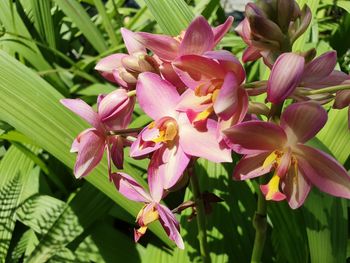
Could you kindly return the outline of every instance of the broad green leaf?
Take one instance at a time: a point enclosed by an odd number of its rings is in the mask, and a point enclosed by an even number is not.
[[[344,1],[345,0],[341,1],[337,1],[335,2],[337,6],[341,7],[342,8],[348,12],[349,14],[350,12],[350,2],[348,1]]]
[[[144,0],[147,6],[153,15],[165,34],[178,35],[181,31],[185,29],[192,20],[194,16],[192,12],[184,0],[174,0],[170,1],[166,0]]]
[[[5,262],[6,257],[15,225],[15,210],[18,203],[22,187],[23,181],[21,175],[17,174],[18,175],[14,177],[9,181],[2,187],[0,189],[0,258],[1,262]]]
[[[45,262],[72,241],[85,231],[96,220],[106,213],[111,207],[113,205],[110,199],[89,184],[85,184],[78,193],[77,193],[69,204],[65,204],[63,210],[61,204],[54,206],[52,210],[54,214],[44,214],[36,213],[37,225],[41,227],[47,226],[49,227],[47,231],[40,240],[38,245],[28,258],[28,263],[35,262]],[[23,211],[28,220],[32,220],[34,215],[32,216],[24,207]],[[37,209],[42,209],[43,205],[36,205]]]
[[[14,3],[10,1],[0,1],[0,20],[5,29],[7,33],[0,40],[9,39],[21,41],[17,43],[13,41],[0,42],[0,48],[13,55],[18,52],[22,56],[38,70],[48,70],[53,68],[45,59],[38,48],[36,44],[32,41],[32,37],[29,32],[21,18],[14,7]],[[55,88],[56,88],[63,94],[67,94],[67,89],[65,85],[62,81],[57,74],[50,74],[47,78],[50,82],[55,84]]]
[[[345,262],[347,245],[347,223],[348,217],[347,213],[346,200],[330,196],[315,190],[310,193],[303,210],[308,236],[310,251],[310,257],[312,262]],[[329,112],[329,118],[326,125],[317,136],[318,138],[340,163],[344,163],[350,155],[350,136],[347,125],[347,109],[339,111],[331,109]],[[314,144],[315,148],[319,145]]]
[[[350,153],[350,134],[348,128],[348,109],[337,110],[332,108],[328,113],[328,120],[325,126],[319,133],[317,136],[322,142],[327,147],[340,163],[344,164],[349,157]]]
[[[31,138],[38,145],[54,156],[63,163],[73,168],[75,156],[69,152],[72,141],[82,130],[88,127],[86,123],[61,105],[58,101],[63,98],[55,89],[25,66],[15,60],[5,53],[0,50],[0,96],[2,99],[0,106],[0,119],[7,122],[25,135]],[[130,201],[117,192],[113,184],[109,182],[107,174],[107,163],[105,158],[101,163],[86,179],[128,212],[135,217],[141,208],[141,204]],[[150,229],[167,244],[171,244],[160,225],[157,223],[150,226]],[[142,178],[135,176],[141,182]]]
[[[74,252],[78,259],[83,260],[90,262],[119,262],[119,260],[124,262],[133,263],[141,262],[141,258],[137,250],[136,251],[136,246],[142,246],[140,245],[135,245],[132,239],[114,228],[113,228],[109,222],[105,222],[103,221],[95,226],[91,231],[89,235],[78,247]]]
[[[304,224],[305,226],[303,215],[301,209],[293,210],[288,206],[287,202],[268,202],[268,216],[271,221],[272,225],[272,242],[274,246],[277,258],[277,262],[292,262],[305,263],[309,262],[309,256],[308,241]]]
[[[57,4],[68,17],[72,20],[94,48],[101,53],[107,50],[107,46],[104,39],[102,35],[96,26],[92,22],[90,18],[84,9],[81,5],[77,0],[54,0]]]
[[[195,171],[200,181],[201,192],[207,191],[215,194],[225,201],[213,204],[211,213],[206,216],[207,226],[208,246],[212,262],[249,262],[251,252],[254,239],[254,231],[252,223],[252,219],[255,213],[256,201],[251,189],[246,182],[236,182],[232,180],[232,164],[225,165],[212,163],[203,159],[199,159],[195,167]],[[197,226],[195,218],[190,223],[186,220],[191,213],[190,209],[183,212],[181,219],[181,234],[184,238],[185,246],[185,250],[176,249],[172,254],[164,249],[154,246],[147,247],[144,257],[145,262],[201,262],[201,258],[199,254],[199,246],[197,236]],[[185,195],[184,201],[192,200],[192,192],[188,189]]]
[[[53,18],[51,12],[51,1],[43,0],[31,0],[32,10],[33,10],[34,22],[38,30],[38,31],[45,42],[52,48],[56,48],[55,32]]]
[[[303,207],[303,211],[309,244],[310,252],[310,262],[331,263],[346,262],[348,218],[346,200],[330,196],[314,189],[309,195]]]

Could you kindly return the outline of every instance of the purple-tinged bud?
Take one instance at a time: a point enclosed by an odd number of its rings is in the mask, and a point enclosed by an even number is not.
[[[294,0],[277,0],[277,20],[281,30],[283,31],[281,32],[287,32],[289,27],[289,25],[292,19],[294,9],[295,3],[294,5]]]
[[[104,97],[99,103],[98,112],[101,122],[108,126],[108,128],[113,129],[119,129],[126,128],[131,119],[131,115],[134,107],[135,99],[129,97],[125,89],[117,89]],[[120,117],[123,116],[123,118]]]
[[[267,18],[261,16],[253,15],[248,18],[250,25],[251,30],[253,35],[264,39],[275,41],[279,43],[283,43],[284,36],[279,26]]]
[[[301,15],[294,23],[293,22],[289,28],[289,35],[291,39],[290,42],[293,43],[306,31],[310,23],[312,18],[312,14],[310,9],[306,4],[301,11]]]
[[[315,57],[316,55],[316,49],[314,48],[312,48],[310,49],[305,52],[302,52],[299,54],[305,58],[305,63],[311,62]]]

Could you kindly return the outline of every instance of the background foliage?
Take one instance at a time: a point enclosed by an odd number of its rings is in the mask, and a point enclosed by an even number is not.
[[[102,79],[92,68],[99,59],[109,54],[125,51],[119,29],[125,27],[134,31],[144,31],[176,35],[187,26],[193,17],[201,14],[214,25],[224,21],[227,15],[218,0],[137,0],[134,6],[124,0],[1,0],[0,5],[0,99],[0,262],[116,262],[119,258],[129,262],[200,262],[195,221],[187,221],[190,212],[181,216],[181,233],[184,238],[186,250],[174,249],[159,224],[152,225],[151,232],[138,244],[134,244],[132,231],[135,217],[141,205],[127,200],[119,194],[108,180],[105,160],[86,180],[75,180],[71,172],[76,157],[68,152],[72,139],[88,125],[59,105],[59,99],[64,97],[81,98],[91,103],[95,103],[97,94],[111,92],[115,87]],[[268,237],[264,257],[265,262],[345,262],[350,256],[348,225],[349,202],[331,197],[314,190],[310,195],[304,207],[293,211],[284,203],[268,203],[269,220]],[[221,165],[200,160],[196,168],[203,189],[219,196],[225,201],[214,206],[211,214],[207,216],[209,244],[212,262],[249,262],[255,232],[251,222],[255,211],[257,186],[255,182],[235,182],[231,180],[232,164]],[[348,73],[350,69],[350,5],[348,1],[316,0],[298,0],[300,5],[307,3],[312,10],[314,17],[311,27],[295,45],[296,50],[304,50],[314,46],[320,53],[332,48],[338,50],[339,68]],[[326,148],[349,170],[350,137],[347,127],[347,112],[334,110],[329,108],[329,121],[316,140],[310,142],[319,147]],[[245,45],[232,30],[219,45],[240,57]],[[147,161],[134,161],[128,158],[124,169],[144,183]],[[256,62],[247,65],[248,81],[266,78],[267,70],[263,63]],[[183,201],[191,198],[191,191],[171,195],[165,200],[170,207],[175,207]],[[132,127],[139,127],[148,123],[149,119],[138,109],[134,113]]]

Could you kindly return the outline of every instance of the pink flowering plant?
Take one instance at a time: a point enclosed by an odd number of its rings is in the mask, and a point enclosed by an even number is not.
[[[243,55],[243,62],[254,61],[262,57],[264,62],[271,70],[268,80],[247,83],[245,67],[236,55],[216,47],[232,26],[233,17],[229,17],[223,24],[212,28],[204,17],[198,16],[177,36],[130,31],[122,27],[121,32],[128,54],[113,54],[100,60],[95,68],[107,80],[121,86],[109,94],[99,96],[97,113],[80,99],[62,99],[61,103],[87,121],[93,127],[79,134],[72,145],[72,152],[78,152],[74,173],[77,178],[87,176],[101,160],[105,148],[107,153],[109,175],[116,188],[125,198],[145,204],[137,215],[134,236],[136,242],[144,235],[150,224],[158,220],[170,238],[180,250],[185,247],[177,214],[192,207],[193,217],[197,217],[201,254],[204,261],[209,261],[205,222],[211,200],[199,188],[195,164],[199,157],[214,163],[226,163],[233,167],[232,180],[249,180],[257,177],[261,178],[257,192],[259,205],[254,219],[256,238],[253,249],[252,259],[255,263],[261,260],[263,241],[259,240],[266,230],[266,202],[288,202],[291,209],[296,209],[303,205],[313,187],[335,197],[350,198],[350,176],[346,170],[332,155],[308,144],[327,123],[327,111],[323,105],[333,101],[335,109],[349,106],[349,75],[335,69],[337,61],[336,52],[331,50],[315,58],[316,49],[291,51],[293,44],[308,27],[311,20],[311,11],[306,4],[302,10],[294,0],[280,0],[275,7],[274,2],[261,1],[261,5],[250,3],[246,6],[246,17],[235,29],[248,46]],[[124,147],[130,147],[128,153],[132,159],[150,159],[147,170],[149,192],[136,181],[133,176],[122,171]],[[162,201],[168,194],[189,187],[190,180],[194,201],[186,200],[172,211]],[[129,128],[135,101],[151,121],[146,125],[133,130]],[[241,158],[236,164],[232,163],[232,155]],[[267,98],[261,102],[257,102],[256,97]]]

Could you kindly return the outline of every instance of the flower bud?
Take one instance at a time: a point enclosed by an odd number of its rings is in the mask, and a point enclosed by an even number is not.
[[[106,125],[111,129],[116,129],[127,128],[123,126],[126,126],[130,122],[131,116],[135,101],[134,98],[130,98],[127,93],[126,89],[118,89],[106,95],[100,102],[98,109],[98,113],[100,117],[102,123]],[[123,116],[123,118],[120,117]]]

